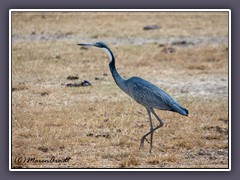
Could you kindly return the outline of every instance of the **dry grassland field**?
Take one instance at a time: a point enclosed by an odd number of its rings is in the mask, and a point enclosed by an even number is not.
[[[12,115],[11,119],[12,147],[12,168],[229,168],[229,149],[228,76],[228,12],[12,12],[12,60],[12,86],[11,90],[12,98]],[[188,117],[169,111],[156,110],[157,114],[165,121],[165,125],[154,133],[152,153],[149,153],[149,144],[145,142],[144,147],[140,149],[140,139],[150,129],[147,111],[143,106],[137,103],[117,87],[108,68],[109,58],[105,52],[100,49],[80,47],[75,44],[82,42],[95,42],[101,40],[109,46],[115,55],[117,70],[123,78],[129,78],[133,76],[139,76],[151,82],[166,91],[180,103],[190,111]],[[153,117],[154,126],[158,126],[158,121]],[[143,29],[147,26],[154,26],[150,29]]]

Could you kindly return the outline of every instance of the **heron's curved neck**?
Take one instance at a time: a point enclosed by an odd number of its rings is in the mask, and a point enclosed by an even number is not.
[[[105,49],[104,47],[104,49],[110,58],[110,60],[109,67],[113,77],[116,83],[122,90],[126,92],[126,86],[125,81],[119,74],[116,69],[115,64],[115,58],[113,54],[110,49],[106,47]]]

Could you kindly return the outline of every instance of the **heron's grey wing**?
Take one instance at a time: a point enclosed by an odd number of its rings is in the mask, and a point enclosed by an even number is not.
[[[129,95],[137,102],[141,104],[146,107],[150,107],[165,110],[171,110],[171,106],[173,102],[175,102],[168,94],[156,86],[151,83],[140,78],[135,77],[128,80],[127,79],[127,84]]]
[[[164,91],[153,84],[143,79],[137,77],[133,77],[133,78],[128,79],[126,85],[127,85],[128,93],[135,101],[141,104],[146,107],[149,107],[164,110],[174,111],[186,116],[188,115],[188,110],[183,107],[175,100],[168,94]]]

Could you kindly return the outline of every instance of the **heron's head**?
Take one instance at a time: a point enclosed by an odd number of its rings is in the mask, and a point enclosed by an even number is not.
[[[91,46],[101,48],[107,48],[107,45],[102,42],[98,42],[94,43],[80,43],[76,45],[85,46]]]

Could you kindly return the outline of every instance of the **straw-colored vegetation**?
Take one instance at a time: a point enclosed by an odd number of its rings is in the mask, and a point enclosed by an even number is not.
[[[227,13],[217,13],[191,12],[187,13],[153,12],[146,13],[138,12],[133,13],[101,12],[68,13],[46,12],[22,12],[12,14],[12,168],[21,168],[139,168],[228,168],[228,162],[228,41],[228,18]],[[157,114],[165,121],[165,125],[154,133],[152,154],[148,154],[149,146],[146,142],[144,148],[139,149],[141,136],[149,131],[148,117],[145,108],[133,101],[116,86],[108,68],[108,56],[99,49],[91,48],[87,49],[76,46],[77,42],[93,41],[105,41],[110,46],[116,57],[116,65],[119,72],[124,78],[139,76],[159,86],[170,94],[189,110],[191,116],[185,117],[176,113],[156,110]],[[69,161],[61,163],[33,162],[20,162],[19,157],[34,158],[38,160],[62,159],[70,157]],[[67,83],[79,83],[85,80],[89,81],[92,86],[66,87]],[[144,31],[144,25],[160,25],[160,29]],[[68,76],[76,76],[80,79],[68,80]],[[188,38],[185,43],[178,38]],[[155,126],[158,122],[154,119]]]

